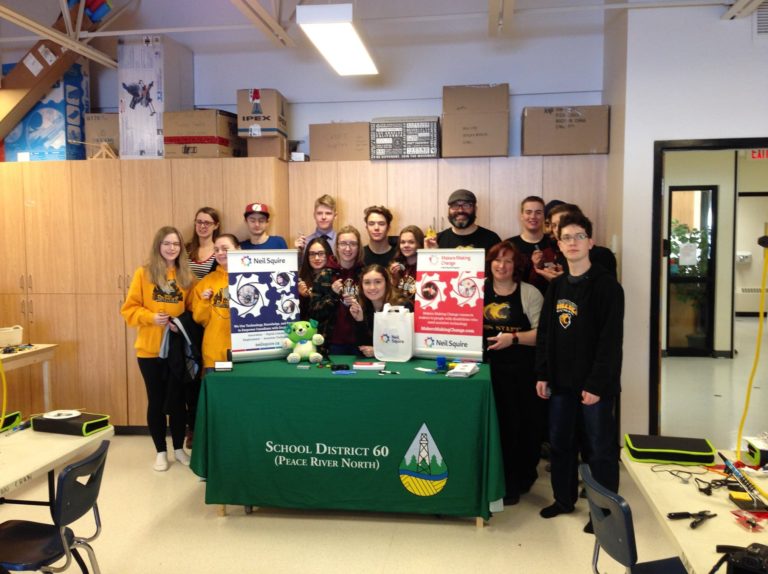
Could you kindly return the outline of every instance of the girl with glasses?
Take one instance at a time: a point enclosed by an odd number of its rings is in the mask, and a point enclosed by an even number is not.
[[[160,357],[161,349],[167,329],[177,330],[170,320],[191,310],[191,292],[195,278],[189,267],[181,233],[176,228],[167,226],[159,229],[154,237],[147,264],[135,270],[121,313],[128,325],[137,328],[137,336],[135,344],[139,367],[145,383],[148,401],[147,422],[156,450],[154,469],[158,471],[168,470],[166,436],[169,425],[176,461],[189,466],[189,457],[183,449],[186,420],[185,398],[175,373],[171,371],[169,359]]]
[[[349,224],[339,230],[336,237],[336,249],[338,266],[324,268],[315,279],[310,307],[310,317],[317,320],[319,324],[318,330],[326,339],[326,346],[331,354],[344,355],[357,354],[357,339],[355,322],[349,312],[349,307],[358,298],[360,273],[363,267],[360,231]]]
[[[323,237],[317,237],[312,239],[303,251],[302,261],[299,272],[298,292],[300,299],[300,314],[302,320],[310,320],[310,315],[309,310],[315,279],[322,270],[327,267],[336,265],[332,250],[328,242]]]
[[[220,216],[216,209],[209,207],[202,207],[196,212],[194,223],[194,230],[192,240],[185,246],[190,262],[190,267],[197,278],[201,279],[213,270],[215,265],[214,248],[214,243],[220,233]]]

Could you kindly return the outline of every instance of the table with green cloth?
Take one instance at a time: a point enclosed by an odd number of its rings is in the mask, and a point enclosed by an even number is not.
[[[387,364],[387,369],[401,374],[380,374],[376,371],[359,370],[351,375],[335,374],[327,367],[302,367],[279,360],[235,364],[231,372],[210,372],[203,381],[197,412],[191,469],[206,480],[205,503],[309,509],[337,509],[434,514],[490,518],[490,504],[504,497],[503,467],[495,405],[487,364],[471,378],[454,378],[416,371],[415,367],[434,367],[435,361],[418,360]],[[335,357],[337,363],[353,364],[354,357]]]

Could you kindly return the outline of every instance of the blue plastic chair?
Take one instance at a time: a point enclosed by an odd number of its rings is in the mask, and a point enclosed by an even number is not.
[[[636,574],[688,574],[679,557],[674,557],[648,562],[638,563],[636,543],[631,509],[623,497],[605,488],[594,479],[587,464],[580,464],[579,470],[586,492],[590,510],[591,519],[596,537],[592,563],[594,574],[600,574],[597,566],[601,547],[610,556],[625,567],[627,573]]]
[[[101,574],[91,543],[101,532],[101,523],[97,504],[109,443],[106,439],[93,454],[64,468],[58,476],[56,492],[51,511],[53,524],[19,520],[12,520],[0,524],[0,570],[23,571],[62,572],[70,566],[73,556],[84,574],[88,573],[87,567],[78,552],[79,547],[86,550],[95,574]],[[69,525],[92,510],[94,514],[96,530],[92,536],[85,538],[76,536]],[[62,558],[66,559],[62,566],[51,566]]]

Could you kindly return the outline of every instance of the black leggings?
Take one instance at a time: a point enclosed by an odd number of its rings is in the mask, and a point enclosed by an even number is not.
[[[174,450],[182,448],[185,434],[186,414],[183,393],[179,401],[170,399],[169,393],[170,377],[166,360],[158,358],[138,358],[138,362],[146,387],[148,400],[147,413],[147,422],[153,442],[158,453],[167,451],[166,436],[168,425],[166,415],[168,413],[172,440]]]

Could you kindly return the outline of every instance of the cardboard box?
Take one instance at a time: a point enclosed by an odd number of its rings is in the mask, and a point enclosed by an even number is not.
[[[509,88],[506,84],[486,85],[443,86],[442,144],[442,156],[446,158],[451,157],[482,157],[507,156],[509,152]]]
[[[237,135],[237,115],[229,112],[217,110],[196,110],[192,111],[167,112],[164,117],[164,142],[166,158],[211,157],[240,157],[244,155],[245,149],[245,141]]]
[[[82,59],[82,63],[74,64],[34,107],[26,114],[5,139],[5,161],[85,160],[84,114],[90,109],[88,62]]]
[[[286,111],[287,103],[283,95],[275,89],[239,89],[237,96],[238,132],[240,136],[249,138],[281,135],[288,138],[288,131]]]
[[[77,53],[63,48],[58,44],[50,40],[40,40],[21,59],[19,65],[3,79],[2,86],[4,96],[0,102],[0,139],[5,138],[19,123],[22,119],[80,57]],[[97,29],[98,25],[94,23],[85,15],[82,22],[82,30],[89,31]],[[66,34],[66,25],[61,14],[52,27],[58,31]],[[76,21],[80,5],[76,5],[70,9],[71,20]]]
[[[522,155],[560,155],[583,154],[608,154],[609,147],[610,107],[606,105],[562,107],[528,107],[523,109]]]
[[[370,135],[368,122],[350,122],[348,123],[310,124],[309,130],[311,158],[316,161],[357,161],[370,159]]]
[[[89,160],[100,151],[99,144],[106,143],[119,157],[119,119],[117,113],[92,113],[90,114],[85,114],[85,131],[86,155]]]
[[[446,86],[443,87],[443,114],[487,112],[509,112],[509,87],[507,83],[493,84]]]
[[[246,138],[247,146],[247,157],[274,157],[287,162],[290,156],[288,142],[287,138],[281,135],[273,137]]]
[[[120,130],[120,158],[164,158],[163,114],[167,112],[194,108],[194,74],[193,55],[190,49],[163,35],[118,39],[118,86]]]
[[[440,158],[439,118],[435,116],[417,117],[374,118],[370,124],[370,159],[405,159]]]

